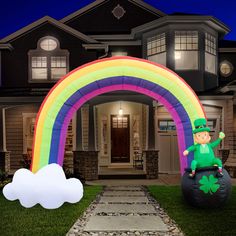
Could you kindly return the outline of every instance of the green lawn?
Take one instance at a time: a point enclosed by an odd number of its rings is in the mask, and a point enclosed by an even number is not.
[[[194,208],[190,206],[183,200],[180,186],[150,186],[148,188],[150,192],[157,200],[160,204],[166,211],[171,218],[175,220],[186,236],[226,236],[236,236],[236,187],[233,187],[233,189],[230,201],[223,208],[214,210],[208,209],[200,209]]]
[[[85,186],[85,191],[83,199],[79,203],[75,204],[71,204],[65,203],[61,208],[54,210],[47,210],[38,205],[32,208],[28,209],[24,208],[20,205],[18,201],[11,202],[6,200],[1,193],[0,196],[0,235],[9,236],[15,235],[19,236],[26,235],[36,236],[34,235],[48,236],[46,235],[54,236],[58,236],[62,235],[64,236],[79,217],[89,205],[91,202],[102,189],[102,187],[96,186]]]

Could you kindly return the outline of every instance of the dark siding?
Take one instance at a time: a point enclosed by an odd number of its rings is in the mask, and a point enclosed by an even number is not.
[[[124,34],[129,33],[132,28],[154,20],[159,18],[156,15],[133,4],[127,0],[121,0],[117,1],[113,0],[114,1],[109,1],[80,16],[69,21],[66,24],[77,30],[86,34]],[[123,7],[126,12],[123,17],[119,20],[113,16],[112,11],[119,3]]]
[[[204,73],[204,86],[206,91],[214,88],[217,88],[219,83],[218,80],[218,79],[217,75],[211,73],[205,72]]]
[[[33,83],[28,83],[28,54],[29,50],[36,49],[38,40],[43,37],[49,35],[54,37],[59,40],[61,49],[67,49],[69,52],[69,61],[70,71],[75,68],[88,62],[96,59],[96,52],[88,52],[82,47],[83,41],[54,26],[49,24],[46,24],[39,27],[25,35],[17,39],[11,43],[14,49],[13,51],[2,51],[2,77],[3,81],[2,83],[3,87],[16,87],[20,88],[29,87],[47,88],[52,86],[52,83],[37,84]]]
[[[220,85],[224,85],[234,80],[235,80],[236,76],[236,52],[233,52],[229,53],[219,53],[219,66],[221,62],[225,60],[229,61],[233,66],[233,68],[234,68],[232,73],[229,77],[225,77],[221,76],[220,71],[219,72],[219,79]]]
[[[174,71],[187,82],[194,91],[202,91],[206,88],[204,86],[203,75],[202,71],[197,71],[191,70],[193,71],[188,70],[184,71]]]

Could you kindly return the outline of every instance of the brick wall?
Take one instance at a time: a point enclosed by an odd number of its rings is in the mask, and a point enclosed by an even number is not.
[[[147,150],[145,151],[146,165],[146,178],[149,179],[154,179],[158,178],[158,162],[159,154],[158,156],[159,151],[155,150]]]
[[[73,157],[73,152],[70,152],[66,151],[64,155],[64,159],[63,166],[64,170],[68,173],[74,173]]]
[[[82,180],[94,180],[98,179],[98,151],[74,151],[74,173],[76,177],[81,179]]]
[[[5,171],[3,172],[9,173],[10,171],[10,152],[0,152],[0,170]]]

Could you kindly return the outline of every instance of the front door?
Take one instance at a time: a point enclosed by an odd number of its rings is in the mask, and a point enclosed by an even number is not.
[[[129,122],[129,115],[125,115],[119,116],[115,115],[111,115],[111,163],[125,163],[130,162],[130,141]]]

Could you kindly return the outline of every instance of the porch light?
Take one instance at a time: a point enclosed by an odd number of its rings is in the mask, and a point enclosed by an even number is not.
[[[123,109],[119,109],[119,115],[122,116],[123,114]]]
[[[113,52],[111,53],[112,57],[117,56],[127,56],[128,55],[127,52],[121,51],[115,51],[117,52]]]
[[[121,106],[121,101],[120,103],[120,108],[118,113],[120,117],[121,116],[123,115],[123,110]]]

